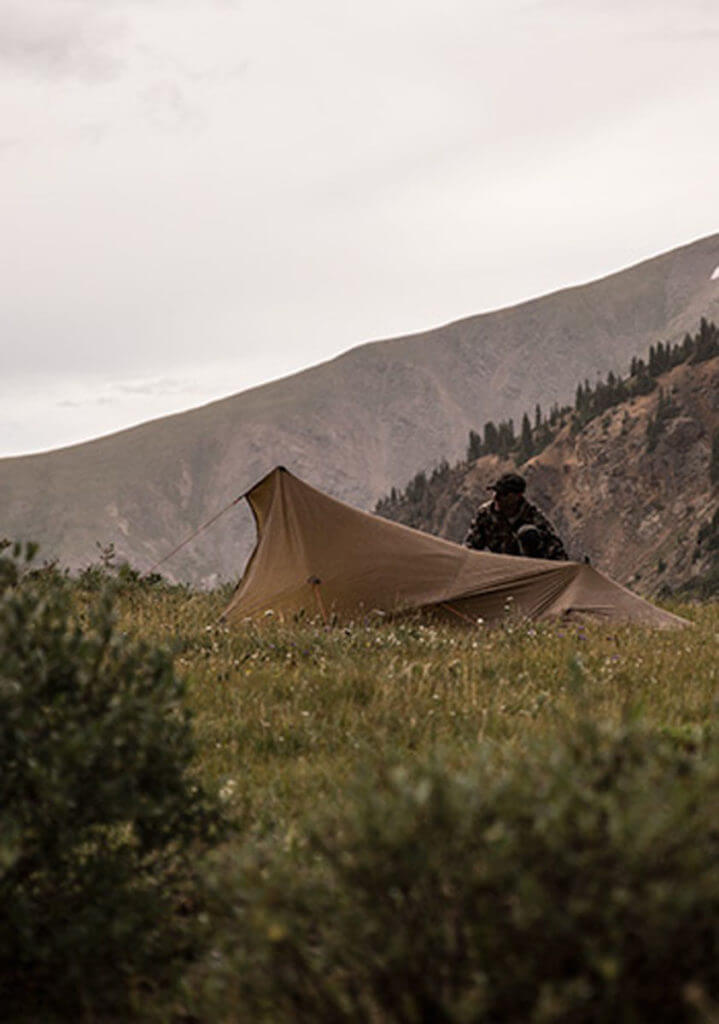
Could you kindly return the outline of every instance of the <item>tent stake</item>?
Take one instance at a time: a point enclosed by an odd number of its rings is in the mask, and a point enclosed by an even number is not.
[[[463,620],[467,622],[476,627],[477,622],[470,617],[459,611],[446,602],[440,603],[440,607],[444,608]]]
[[[328,619],[322,598],[320,588],[321,580],[315,576],[310,576],[308,579],[308,583],[312,586],[316,601],[324,622],[325,626],[328,626]]]

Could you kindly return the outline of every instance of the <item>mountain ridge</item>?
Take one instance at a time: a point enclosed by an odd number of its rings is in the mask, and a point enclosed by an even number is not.
[[[478,323],[485,318],[501,314],[517,313],[548,301],[582,291],[587,288],[603,285],[662,260],[668,259],[685,250],[718,240],[719,232],[704,236],[694,241],[660,253],[588,281],[555,289],[549,292],[505,306],[498,307],[450,320],[424,330],[416,331],[403,335],[377,338],[362,342],[336,355],[306,367],[228,395],[208,401],[181,411],[164,414],[83,441],[73,442],[60,447],[2,457],[0,463],[64,452],[70,449],[93,445],[110,438],[115,438],[163,421],[201,411],[209,406],[216,407],[226,402],[231,402],[241,396],[248,401],[257,394],[297,380],[307,374],[311,374],[320,368],[333,365],[353,354],[357,354],[377,346],[390,346],[396,343],[405,344]]]
[[[455,458],[464,448],[468,429],[481,420],[521,414],[524,407],[567,400],[579,379],[612,369],[623,371],[628,360],[659,339],[677,340],[705,314],[719,319],[719,284],[709,279],[719,260],[719,235],[712,235],[584,285],[576,285],[494,312],[482,313],[404,337],[370,341],[308,369],[201,406],[57,450],[0,460],[0,534],[38,539],[45,553],[76,569],[94,558],[95,542],[114,543],[119,554],[141,569],[157,561],[178,541],[279,462],[331,495],[367,508],[411,467],[429,467],[446,454]],[[230,516],[170,564],[170,577],[207,585],[237,574],[253,540],[250,517]]]

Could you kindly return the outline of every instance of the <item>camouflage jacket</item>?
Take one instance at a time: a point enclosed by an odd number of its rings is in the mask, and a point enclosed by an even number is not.
[[[501,554],[520,555],[521,551],[516,531],[523,525],[534,525],[540,533],[540,550],[536,557],[558,560],[566,560],[567,556],[562,542],[549,521],[536,506],[524,500],[517,513],[511,520],[506,517],[494,506],[493,498],[479,507],[464,542],[467,547]]]

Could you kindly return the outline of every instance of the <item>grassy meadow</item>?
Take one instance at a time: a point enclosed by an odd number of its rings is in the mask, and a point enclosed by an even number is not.
[[[502,628],[476,630],[424,622],[419,618],[387,623],[378,618],[346,628],[327,628],[320,622],[284,625],[267,616],[261,624],[233,630],[215,624],[227,596],[170,590],[127,592],[118,606],[120,628],[173,648],[177,670],[186,677],[198,744],[197,772],[209,785],[216,785],[254,830],[287,828],[320,801],[340,799],[348,777],[372,764],[417,762],[436,757],[456,768],[471,762],[481,744],[499,764],[521,757],[524,746],[534,737],[545,736],[581,717],[618,721],[630,711],[660,729],[688,733],[712,728],[719,698],[719,603],[671,605],[670,610],[692,621],[692,629],[665,632],[588,623],[581,625],[530,623],[509,618]]]
[[[261,624],[232,630],[214,624],[226,596],[167,593],[122,606],[125,627],[176,645],[177,668],[186,676],[198,743],[196,770],[242,827],[221,858],[215,958],[189,974],[189,1004],[199,1019],[228,1021],[603,1021],[629,1019],[717,1021],[716,988],[697,964],[676,968],[697,944],[714,949],[719,927],[719,869],[706,841],[716,819],[718,786],[703,775],[706,790],[668,792],[666,779],[684,771],[674,752],[711,746],[719,692],[719,604],[672,605],[693,626],[675,633],[595,624],[530,623],[509,617],[502,628],[438,626],[419,617],[393,622],[374,620],[329,630],[320,621],[286,625],[267,615]],[[522,924],[504,928],[506,890],[523,885]],[[476,985],[478,950],[499,964],[506,990],[494,978]],[[486,877],[476,888],[466,880],[486,857]],[[476,839],[507,829],[488,854]],[[659,935],[676,934],[676,947],[654,950]],[[583,950],[576,978],[566,966],[577,947]],[[609,747],[593,728],[596,722],[609,729]],[[639,922],[625,923],[628,900]],[[234,893],[235,907],[227,913],[226,892]],[[575,896],[568,896],[579,873],[583,879]],[[711,920],[706,935],[699,923],[704,913]],[[553,750],[559,761],[543,774]],[[645,949],[646,967],[631,948]]]
[[[202,593],[140,580],[130,571],[92,570],[74,583],[51,569],[23,575],[16,561],[0,559],[7,581],[0,600],[0,745],[4,752],[0,841],[0,998],[15,1020],[149,1021],[176,1024],[267,1022],[573,1022],[719,1021],[719,738],[717,734],[719,603],[671,604],[692,625],[671,633],[589,623],[530,623],[508,614],[501,627],[439,625],[420,616],[389,620],[378,614],[344,628],[310,620],[282,624],[273,614],[231,630],[217,622],[229,592]]]

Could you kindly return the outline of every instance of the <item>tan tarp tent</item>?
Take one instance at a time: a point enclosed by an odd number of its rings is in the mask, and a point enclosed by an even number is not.
[[[686,625],[684,620],[650,604],[586,564],[542,560],[478,552],[358,510],[324,494],[278,466],[246,494],[257,524],[257,542],[244,574],[222,618],[230,624],[257,618],[270,610],[282,618],[301,612],[339,621],[357,620],[375,610],[391,613],[413,609],[430,609],[457,622],[496,621],[510,609],[532,619],[589,615],[606,620],[666,628]]]

